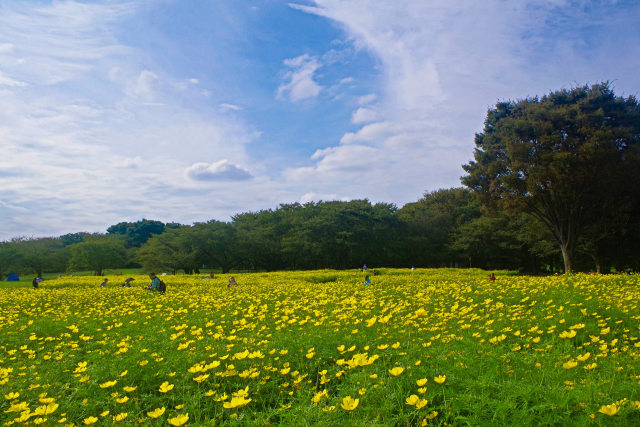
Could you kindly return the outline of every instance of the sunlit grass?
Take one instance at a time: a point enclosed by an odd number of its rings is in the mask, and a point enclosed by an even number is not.
[[[198,425],[228,424],[343,425],[456,424],[529,425],[602,422],[625,425],[640,424],[640,383],[639,276],[579,276],[535,277],[501,276],[492,284],[480,270],[382,270],[382,275],[372,276],[373,286],[363,286],[363,273],[327,271],[237,274],[238,287],[227,288],[227,276],[210,280],[189,276],[166,276],[167,295],[157,295],[143,289],[149,278],[137,275],[132,288],[121,288],[122,276],[110,276],[110,287],[100,288],[101,277],[66,277],[44,282],[39,289],[0,289],[0,419],[3,425],[43,424],[76,425],[95,423]]]

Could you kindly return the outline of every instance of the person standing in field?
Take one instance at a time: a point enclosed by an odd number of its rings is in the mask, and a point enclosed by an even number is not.
[[[39,287],[38,282],[38,278],[36,277],[34,277],[33,281],[32,279],[32,284],[35,290],[36,289]]]
[[[103,282],[99,285],[102,287],[106,287],[107,285],[108,280],[106,277]]]
[[[367,285],[371,285],[371,281],[368,274],[367,276],[366,274],[364,282],[365,287]]]
[[[494,273],[492,273],[489,275],[489,279],[491,282],[495,282],[496,278]]]

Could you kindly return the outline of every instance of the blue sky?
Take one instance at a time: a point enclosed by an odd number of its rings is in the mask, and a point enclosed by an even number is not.
[[[190,223],[214,218],[228,220],[234,213],[275,207],[280,203],[361,198],[402,204],[417,200],[424,192],[459,185],[460,166],[473,156],[473,134],[481,130],[487,108],[499,100],[523,98],[556,89],[611,80],[618,95],[638,95],[640,88],[640,3],[633,1],[541,0],[503,1],[322,0],[284,1],[268,0],[10,1],[0,3],[0,237],[57,235],[79,231],[102,231],[115,222],[144,218]]]

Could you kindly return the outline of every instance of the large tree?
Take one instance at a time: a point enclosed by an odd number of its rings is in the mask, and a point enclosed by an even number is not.
[[[69,262],[69,269],[74,271],[86,269],[93,270],[96,275],[102,275],[104,268],[119,268],[125,261],[125,252],[124,243],[119,238],[94,238],[94,239],[74,244],[69,246],[71,254]]]
[[[462,182],[477,193],[484,205],[514,212],[528,212],[546,225],[555,238],[562,252],[566,272],[572,271],[572,258],[577,244],[586,234],[587,227],[602,230],[608,227],[593,227],[600,221],[611,221],[612,214],[602,212],[612,206],[620,211],[620,202],[631,206],[637,202],[639,185],[640,111],[637,100],[633,97],[616,97],[608,82],[553,92],[541,98],[535,97],[517,101],[501,102],[488,111],[483,132],[475,136],[475,160],[462,167],[469,174],[462,178]]]

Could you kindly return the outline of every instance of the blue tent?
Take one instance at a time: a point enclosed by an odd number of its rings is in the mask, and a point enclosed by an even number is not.
[[[7,276],[7,281],[19,281],[19,276],[17,274],[13,273]]]

